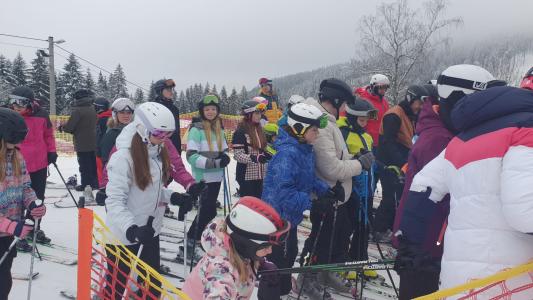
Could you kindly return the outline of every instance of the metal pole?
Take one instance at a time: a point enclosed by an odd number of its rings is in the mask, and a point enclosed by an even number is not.
[[[31,300],[31,292],[33,276],[33,270],[35,254],[36,245],[37,229],[38,228],[40,219],[36,219],[35,222],[34,232],[33,239],[33,245],[31,253],[31,259],[29,277],[28,293],[27,300]]]
[[[56,115],[56,108],[55,87],[55,80],[54,59],[54,46],[53,37],[50,36],[48,39],[49,45],[49,82],[50,90],[49,94],[50,98],[50,115]]]

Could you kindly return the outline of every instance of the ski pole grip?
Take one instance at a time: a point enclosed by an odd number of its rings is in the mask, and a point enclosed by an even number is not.
[[[180,206],[178,214],[178,221],[183,221],[186,214],[182,209]]]
[[[147,223],[147,226],[151,227],[153,226],[153,222],[155,217],[153,216],[149,216]]]

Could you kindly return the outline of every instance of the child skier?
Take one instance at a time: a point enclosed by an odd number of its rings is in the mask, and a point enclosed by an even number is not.
[[[202,232],[206,225],[216,216],[217,200],[223,178],[223,170],[229,163],[231,159],[228,154],[229,150],[221,123],[219,100],[216,95],[207,95],[198,103],[199,117],[191,126],[188,135],[186,157],[191,166],[192,174],[197,183],[205,179],[208,190],[208,194],[207,199],[203,199],[202,205],[200,211],[191,225],[187,235],[188,256],[193,256],[196,262],[202,259],[205,254],[201,247],[201,243],[198,241],[194,250],[192,247],[194,239],[199,240],[201,239]],[[184,254],[182,250],[178,255],[178,259],[184,259]],[[194,232],[198,221],[198,232]]]
[[[34,201],[38,199],[35,193],[30,186],[30,175],[26,168],[26,164],[16,145],[21,143],[26,137],[29,131],[26,123],[23,117],[19,114],[10,109],[4,108],[0,108],[0,203],[0,257],[3,257],[16,237],[19,238],[24,238],[29,232],[33,230],[33,226],[25,225],[23,218],[24,209],[28,209],[31,215],[34,219],[38,219],[44,216],[46,212],[46,208],[42,202],[38,207]],[[16,248],[12,247],[5,259],[0,265],[0,299],[8,299],[12,285],[11,268],[13,260],[17,255]]]
[[[279,268],[289,268],[293,266],[298,253],[297,226],[302,222],[304,210],[311,210],[312,203],[310,197],[311,193],[319,195],[316,206],[328,212],[332,210],[336,195],[327,183],[317,178],[314,171],[315,163],[312,143],[316,140],[319,133],[318,129],[327,126],[327,116],[315,107],[301,103],[291,107],[287,115],[287,121],[289,125],[282,126],[275,144],[277,152],[273,157],[268,166],[262,199],[274,207],[279,214],[291,223],[288,240],[285,245],[273,246],[273,251],[267,258]],[[273,285],[262,281],[259,287],[258,299],[280,299],[280,296],[288,294],[292,286],[291,275],[282,276],[280,283]],[[318,298],[322,299],[322,292],[310,284],[303,287],[307,295],[314,295],[313,299]],[[337,195],[342,197],[341,201],[345,200],[343,195]],[[326,297],[330,297],[326,292]]]
[[[161,104],[149,102],[137,107],[132,123],[125,127],[116,142],[117,152],[111,158],[107,166],[109,181],[106,188],[107,196],[106,203],[107,211],[106,224],[112,234],[133,253],[138,253],[140,244],[144,245],[140,258],[151,267],[157,270],[160,266],[159,235],[162,225],[166,203],[177,205],[186,212],[192,209],[193,196],[177,194],[164,187],[170,175],[171,161],[167,148],[162,145],[176,129],[173,114]],[[111,274],[114,274],[115,265],[108,265],[109,274],[107,278],[108,282],[114,282],[114,287],[106,286],[105,296],[116,299],[122,299],[124,288],[120,283],[114,281]],[[130,267],[120,261],[118,268],[127,275],[130,271]],[[114,252],[107,250],[107,256],[111,261],[115,261]],[[127,279],[119,272],[117,279],[124,284]],[[151,287],[149,292],[157,297],[160,293]],[[147,224],[149,217],[154,217],[153,226]],[[117,250],[114,245],[107,245],[112,249]],[[141,283],[143,280],[140,275],[137,282]]]
[[[238,162],[236,172],[236,179],[239,184],[241,197],[246,196],[253,196],[259,198],[261,197],[263,186],[262,179],[264,178],[266,169],[265,166],[266,162],[271,159],[273,154],[267,148],[267,142],[265,134],[260,125],[261,116],[266,107],[266,105],[257,101],[250,100],[243,103],[242,108],[243,119],[234,133],[233,141],[234,159]]]
[[[231,300],[235,299],[244,300],[250,299],[257,276],[256,270],[267,270],[278,269],[275,265],[265,259],[265,255],[271,254],[273,245],[283,245],[286,241],[291,224],[280,216],[273,207],[254,197],[247,196],[239,200],[225,219],[217,218],[208,225],[202,234],[202,244],[207,253],[187,278],[182,291],[194,300],[210,299],[225,300]],[[279,280],[279,275],[262,276],[260,281],[275,283]]]
[[[278,132],[279,128],[278,125],[272,124],[268,124],[263,127],[267,141],[267,147],[270,152],[274,154],[277,152],[274,148],[274,143],[278,136]]]

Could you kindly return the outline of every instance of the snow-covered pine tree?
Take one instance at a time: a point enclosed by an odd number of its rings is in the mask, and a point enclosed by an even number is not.
[[[149,92],[146,100],[148,101],[146,102],[151,102],[155,101],[156,97],[157,97],[155,89],[155,84],[153,80],[152,81],[150,85]]]
[[[212,90],[211,88],[211,93],[213,93],[218,94],[217,87],[216,89],[216,84],[214,84]]]
[[[239,98],[235,87],[234,87],[230,96],[228,99],[230,109],[228,114],[231,115],[240,115],[241,101],[240,103]]]
[[[174,88],[173,93],[173,98],[172,100],[175,106],[179,108],[178,98],[178,94],[176,90]]]
[[[11,72],[11,68],[12,64],[11,64],[10,60],[1,54],[0,55],[0,106],[4,106],[7,105],[7,98],[9,94],[12,90],[12,86],[9,81],[9,77]]]
[[[205,88],[204,87],[202,98],[204,97],[211,92],[211,91],[210,87],[209,82],[207,82]]]
[[[229,114],[230,110],[227,92],[225,86],[223,86],[221,90],[220,96],[221,102],[221,110],[223,114]]]
[[[96,87],[90,68],[87,68],[87,72],[86,70],[87,76],[86,74],[84,85],[83,87],[87,90],[88,90],[90,94],[94,96],[96,93]]]
[[[144,102],[144,93],[142,89],[141,88],[137,88],[135,92],[135,94],[132,99],[135,104],[138,105]]]
[[[98,81],[97,81],[95,90],[96,96],[106,97],[109,101],[109,91],[106,77],[103,76],[101,70],[98,77]]]
[[[68,57],[67,62],[63,68],[64,71],[59,74],[58,78],[56,98],[57,112],[61,115],[69,115],[71,111],[74,106],[74,92],[78,89],[83,88],[84,84],[84,78],[83,74],[81,70],[81,66],[74,54],[73,53]]]
[[[21,86],[27,86],[28,84],[27,64],[23,58],[20,52],[19,52],[15,59],[13,61],[10,78],[10,81],[14,87]]]
[[[112,98],[113,100],[119,98],[127,98],[129,97],[128,90],[126,84],[126,77],[122,68],[120,64],[118,64],[118,65],[114,72],[112,76],[110,76],[110,83],[109,87],[114,97]],[[111,78],[113,79],[112,84],[111,83]]]
[[[193,88],[191,85],[191,87],[186,89],[186,94],[185,92],[186,97],[185,104],[185,109],[181,112],[184,113],[189,113],[190,111],[190,103],[193,103]]]
[[[182,90],[179,95],[178,99],[178,103],[177,104],[181,114],[186,112],[186,100],[185,95],[183,91],[184,90]]]
[[[49,76],[48,63],[47,58],[43,57],[39,51],[36,51],[36,58],[31,61],[32,68],[30,72],[30,82],[29,86],[34,92],[36,101],[44,108],[49,111],[50,107],[49,96],[50,98]]]
[[[240,97],[239,99],[241,103],[244,103],[246,101],[251,99],[248,99],[248,95],[247,90],[245,86],[243,86],[241,90]]]
[[[203,90],[204,92],[202,85],[203,84],[199,84],[197,88],[196,95],[196,100],[194,104],[194,107],[196,107],[196,103],[202,99],[203,97]]]

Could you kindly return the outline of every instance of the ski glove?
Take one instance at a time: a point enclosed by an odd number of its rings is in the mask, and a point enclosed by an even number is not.
[[[279,274],[270,274],[266,275],[261,275],[261,282],[266,283],[270,285],[274,285],[275,284],[281,279],[281,275]],[[261,258],[263,259],[259,260],[259,264],[258,271],[267,270],[273,270],[278,269],[276,265],[266,260],[266,258]]]
[[[230,162],[230,156],[223,152],[221,152],[217,159],[215,161],[215,167],[218,168],[225,168]]]
[[[105,201],[107,197],[106,193],[106,189],[104,188],[97,191],[95,199],[97,203],[97,204],[101,206],[105,206]]]
[[[170,201],[172,205],[175,205],[180,206],[180,212],[183,208],[183,212],[186,213],[192,210],[193,206],[193,202],[195,198],[195,197],[187,193],[182,193],[182,194],[175,192],[173,193],[172,193]]]
[[[55,163],[56,163],[58,156],[56,152],[48,152],[47,155],[48,165]]]
[[[397,177],[400,177],[401,176],[401,172],[399,168],[393,165],[389,166],[387,166],[386,165],[385,170],[387,170],[392,173]]]
[[[354,159],[358,160],[361,164],[363,169],[367,170],[371,169],[375,162],[375,159],[372,153],[371,152],[367,152],[364,154],[363,155],[360,151],[359,153],[355,154],[353,158]]]
[[[263,154],[259,154],[257,155],[250,155],[251,160],[255,163],[260,163],[265,164],[267,161],[267,157]]]
[[[144,245],[151,243],[154,237],[155,231],[153,227],[149,225],[144,225],[140,227],[136,225],[132,225],[132,226],[128,228],[126,232],[126,236],[129,241],[133,243],[137,243],[137,242]]]
[[[41,201],[41,204],[39,205],[34,201],[32,201],[29,206],[28,208],[30,211],[31,216],[35,219],[38,219],[43,217],[46,213],[46,206],[44,205],[44,201]]]
[[[187,191],[188,193],[194,197],[199,197],[202,192],[203,189],[207,189],[207,185],[206,187],[205,184],[201,183],[196,183],[192,185],[191,185]]]
[[[63,133],[64,132],[63,127],[65,125],[59,125],[61,126],[57,126],[59,127],[57,128],[60,133]]]
[[[336,196],[334,191],[330,187],[324,195],[320,195],[312,207],[312,209],[315,213],[324,214],[331,214],[333,211],[333,207],[335,203],[335,198]]]
[[[17,221],[9,218],[5,218],[1,223],[0,221],[0,232],[3,232],[11,234],[19,238],[23,238],[28,235],[29,232],[34,229],[34,225],[26,225],[24,221]]]
[[[394,267],[395,271],[399,274],[409,273],[413,273],[419,271],[440,272],[440,260],[433,261],[429,252],[423,252],[422,245],[413,243],[403,235],[398,236],[399,245]]]
[[[343,202],[345,199],[345,191],[343,186],[341,185],[335,185],[328,190],[331,190],[335,195],[335,200],[341,202]]]

